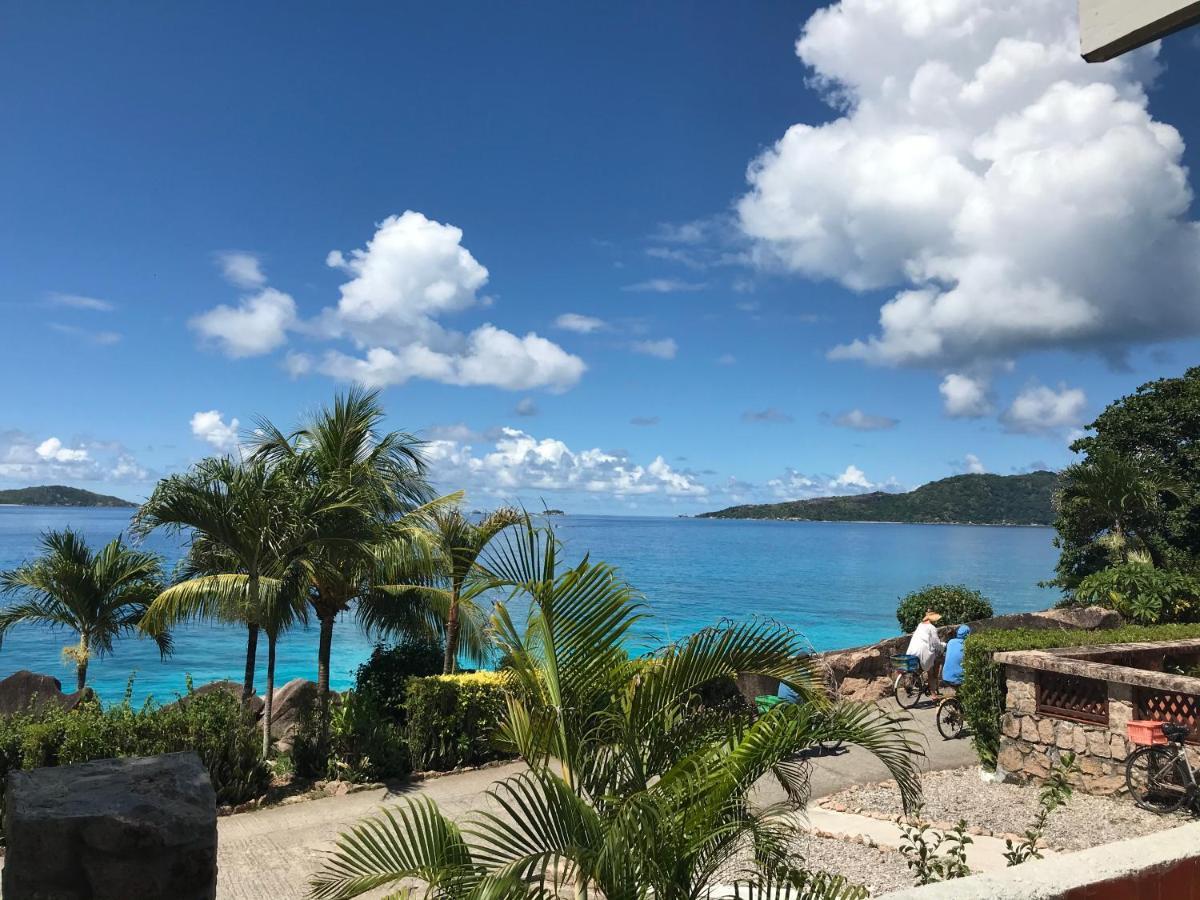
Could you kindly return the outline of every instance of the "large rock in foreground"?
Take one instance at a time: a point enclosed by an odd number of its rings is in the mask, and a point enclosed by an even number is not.
[[[208,774],[194,751],[153,757],[102,760],[75,765],[12,773],[8,778],[5,823],[7,846],[3,872],[3,895],[7,898],[45,898],[51,900],[211,900],[216,896],[216,801]]]
[[[274,691],[271,734],[274,739],[290,742],[298,730],[305,712],[314,709],[317,703],[318,689],[316,683],[302,678],[296,678]]]
[[[83,700],[92,696],[92,692],[90,688],[70,694],[63,693],[61,682],[56,678],[26,670],[19,670],[0,681],[0,716],[10,716],[17,713],[28,711],[39,712],[49,704],[54,704],[69,710],[73,708]]]

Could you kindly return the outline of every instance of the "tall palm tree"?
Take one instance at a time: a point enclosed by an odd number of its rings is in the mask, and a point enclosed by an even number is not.
[[[1154,549],[1140,539],[1139,531],[1146,523],[1159,514],[1164,496],[1177,495],[1178,486],[1149,472],[1134,458],[1105,448],[1092,453],[1083,461],[1067,468],[1062,475],[1061,503],[1075,505],[1083,515],[1094,523],[1096,532],[1106,532],[1098,541],[1106,548],[1113,563],[1124,562],[1133,544],[1145,544],[1143,549],[1154,555]]]
[[[477,523],[466,517],[458,506],[438,505],[429,508],[418,517],[428,534],[435,577],[431,583],[411,585],[382,585],[379,589],[384,591],[409,590],[424,596],[437,608],[445,610],[444,674],[456,671],[462,634],[465,626],[471,650],[478,652],[481,647],[486,616],[475,604],[475,600],[492,586],[493,580],[479,565],[480,558],[491,542],[506,529],[525,521],[525,514],[515,508],[503,507],[492,512]]]
[[[161,566],[158,556],[128,547],[119,536],[93,554],[82,535],[68,528],[61,531],[50,531],[41,537],[42,556],[14,569],[0,573],[0,593],[21,595],[24,599],[0,611],[0,639],[15,625],[29,623],[67,629],[78,634],[78,646],[65,649],[63,654],[75,662],[77,691],[85,688],[89,659],[111,653],[115,639],[126,634],[140,634],[139,625],[145,611],[161,586]],[[171,651],[171,636],[164,628],[150,631],[164,657]]]
[[[376,522],[379,543],[396,538],[393,521],[432,498],[418,439],[401,431],[382,432],[384,414],[376,392],[354,389],[335,397],[333,405],[319,409],[305,424],[287,435],[267,420],[257,423],[253,459],[277,463],[283,460],[296,460],[309,482],[352,489],[359,501],[359,514]],[[322,547],[312,560],[309,600],[319,624],[317,680],[322,723],[327,720],[332,641],[336,617],[370,593],[370,577],[376,570],[376,553],[361,546],[333,545]]]
[[[190,546],[188,555],[178,571],[176,583],[161,592],[149,606],[142,626],[149,629],[161,627],[166,623],[200,620],[214,620],[245,625],[252,620],[268,638],[268,652],[263,717],[263,755],[269,754],[274,705],[276,651],[278,638],[297,623],[306,623],[308,604],[303,592],[302,561],[296,558],[303,547],[296,548],[294,536],[280,535],[276,546],[292,544],[291,551],[276,559],[258,579],[258,600],[251,601],[249,577],[239,572],[239,563],[222,549],[213,546],[205,535],[197,535]]]
[[[807,798],[808,767],[796,754],[825,740],[839,739],[865,747],[890,769],[907,807],[919,796],[916,735],[909,727],[871,704],[831,701],[798,635],[766,623],[711,628],[642,659],[629,659],[621,644],[643,612],[637,596],[610,566],[586,560],[561,572],[553,534],[529,527],[488,562],[497,583],[529,603],[523,629],[516,628],[504,602],[492,616],[499,643],[513,663],[501,735],[528,763],[529,771],[502,780],[488,792],[499,812],[476,811],[461,828],[427,800],[412,800],[351,828],[312,883],[313,898],[349,898],[383,887],[404,885],[401,895],[464,900],[479,898],[603,897],[607,900],[686,900],[735,896],[726,884],[737,883],[746,897],[864,897],[839,879],[807,874],[793,847],[796,808]],[[779,705],[761,715],[742,707],[705,708],[697,698],[702,687],[746,673],[775,676],[797,691],[801,702]],[[757,808],[750,800],[751,788],[764,775],[779,780],[789,803]]]

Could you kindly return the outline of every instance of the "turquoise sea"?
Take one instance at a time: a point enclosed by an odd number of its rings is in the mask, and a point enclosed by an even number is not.
[[[552,520],[572,560],[586,553],[620,567],[630,582],[644,594],[652,616],[633,638],[639,646],[652,646],[724,619],[766,615],[802,630],[818,650],[870,643],[897,632],[894,612],[898,596],[931,582],[963,582],[985,592],[999,612],[1033,611],[1051,606],[1057,595],[1036,583],[1051,576],[1056,559],[1051,529],[937,525],[775,522],[639,517],[567,516]],[[177,631],[174,655],[162,662],[152,642],[130,639],[119,642],[112,656],[92,662],[88,680],[105,700],[120,699],[132,670],[136,672],[133,697],[169,700],[184,688],[186,673],[198,684],[226,677],[240,681],[244,657],[244,631],[228,626],[193,626]],[[106,542],[129,526],[130,510],[0,507],[0,568],[9,568],[34,555],[40,532],[69,525],[83,532],[93,544]],[[30,627],[13,629],[0,648],[0,677],[23,668],[57,675],[69,691],[74,670],[62,661],[61,649],[72,641],[68,634]],[[335,628],[332,681],[338,689],[350,685],[355,668],[370,654],[371,643],[349,616]],[[281,639],[277,664],[279,684],[296,677],[315,678],[317,631],[314,626]],[[151,535],[145,544],[173,564],[180,556],[180,544],[162,535]],[[266,651],[260,647],[260,691]]]

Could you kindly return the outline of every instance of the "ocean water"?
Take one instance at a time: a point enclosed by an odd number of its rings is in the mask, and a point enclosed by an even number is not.
[[[895,608],[898,596],[932,582],[963,582],[984,592],[999,613],[1039,610],[1053,604],[1057,594],[1036,585],[1052,575],[1056,557],[1050,529],[970,526],[714,520],[644,517],[564,516],[552,520],[572,562],[585,553],[618,566],[645,598],[650,616],[631,640],[640,649],[678,638],[723,619],[768,616],[801,630],[818,650],[869,643],[896,633]],[[226,677],[240,682],[244,663],[244,629],[197,624],[176,631],[174,655],[163,661],[152,642],[131,638],[117,642],[113,655],[91,662],[88,681],[106,701],[120,699],[132,673],[135,702],[149,695],[164,702],[183,690],[189,673],[197,685]],[[110,540],[129,526],[130,510],[0,507],[0,568],[7,569],[35,555],[40,533],[69,525],[83,532],[94,545]],[[0,677],[22,668],[53,674],[72,690],[75,674],[60,653],[74,639],[66,633],[18,625],[0,646]],[[348,615],[335,628],[331,681],[336,689],[351,685],[356,667],[369,656],[372,644]],[[317,631],[315,625],[285,635],[278,646],[277,684],[296,677],[315,678]],[[181,554],[179,542],[155,533],[144,544],[172,565]],[[262,689],[266,647],[260,641],[258,688]]]

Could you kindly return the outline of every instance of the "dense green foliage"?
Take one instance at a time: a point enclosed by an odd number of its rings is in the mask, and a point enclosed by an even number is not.
[[[297,776],[363,783],[404,777],[413,770],[403,727],[398,722],[395,712],[356,692],[350,690],[331,703],[328,725],[323,729],[316,706],[305,710],[292,748],[292,759]]]
[[[109,507],[132,508],[137,504],[112,496],[98,494],[82,489],[60,485],[46,485],[0,491],[0,504],[7,505],[49,506],[64,507]]]
[[[90,700],[67,712],[52,703],[35,713],[21,713],[0,720],[0,785],[11,771],[78,763],[105,758],[148,755],[195,750],[208,770],[220,804],[237,804],[264,794],[269,784],[269,772],[261,757],[256,727],[238,700],[222,690],[186,696],[179,702],[164,706],[148,705],[135,709],[127,701],[103,709],[98,701]]]
[[[1074,591],[1075,599],[1081,603],[1098,605],[1114,609],[1127,619],[1143,624],[1194,622],[1200,619],[1200,579],[1182,571],[1156,568],[1148,562],[1131,561],[1114,565],[1084,577]]]
[[[452,900],[487,897],[499,900],[556,896],[569,884],[574,896],[629,900],[746,896],[792,898],[863,896],[839,879],[809,874],[795,848],[795,810],[808,796],[809,767],[802,754],[828,739],[861,745],[888,768],[908,809],[919,793],[914,735],[908,726],[872,704],[832,701],[826,693],[823,670],[802,654],[803,639],[773,623],[759,622],[706,629],[643,660],[631,661],[622,646],[625,635],[645,613],[637,595],[610,566],[587,560],[565,569],[554,534],[529,525],[488,563],[497,587],[512,591],[515,606],[528,610],[520,629],[503,602],[497,605],[491,624],[510,667],[485,679],[505,685],[498,737],[527,763],[528,770],[499,780],[464,825],[451,820],[428,798],[410,799],[347,831],[312,883],[314,898],[347,898],[382,888]],[[739,673],[775,677],[795,690],[798,698],[757,715],[746,703],[714,710],[697,702],[698,690],[716,680],[733,681]],[[454,684],[456,703],[465,679],[486,680],[478,675],[415,680],[410,687],[441,701],[440,686]],[[788,803],[750,803],[752,787],[768,775],[781,783]],[[420,717],[410,701],[409,726]],[[734,881],[741,893],[717,886]]]
[[[962,585],[930,585],[901,597],[898,605],[896,615],[903,633],[912,633],[928,610],[936,611],[944,617],[941,625],[961,624],[991,617],[993,613],[992,603],[979,592]]]
[[[830,521],[878,521],[883,522],[1048,525],[1054,521],[1053,497],[1058,475],[1047,470],[1028,474],[1005,476],[982,474],[960,475],[929,483],[907,493],[874,492],[860,495],[817,498],[776,503],[735,506],[700,516],[710,518],[786,519]]]
[[[410,679],[405,700],[405,735],[414,765],[423,770],[449,770],[457,767],[474,765],[513,755],[497,742],[496,736],[505,708],[505,677],[496,673],[478,673]]]
[[[1156,380],[1140,386],[1135,393],[1111,403],[1089,427],[1091,434],[1074,442],[1071,449],[1085,456],[1084,464],[1109,470],[1107,497],[1088,490],[1065,491],[1055,523],[1061,554],[1055,584],[1072,592],[1083,578],[1112,564],[1114,531],[1118,543],[1133,541],[1137,549],[1143,549],[1157,568],[1194,570],[1200,557],[1200,416],[1200,367],[1191,368],[1180,377]]]
[[[354,690],[360,697],[373,703],[398,723],[403,723],[408,683],[411,678],[435,675],[441,672],[444,660],[443,642],[433,637],[414,635],[402,639],[391,646],[375,645],[370,658],[357,669]]]
[[[1114,643],[1176,640],[1200,637],[1200,625],[1127,626],[1117,629],[1098,631],[1074,630],[994,630],[972,634],[967,638],[964,649],[964,681],[958,693],[977,753],[985,768],[994,768],[999,748],[1001,720],[1005,709],[1006,689],[1002,666],[993,663],[991,655],[995,652],[1098,645]]]

